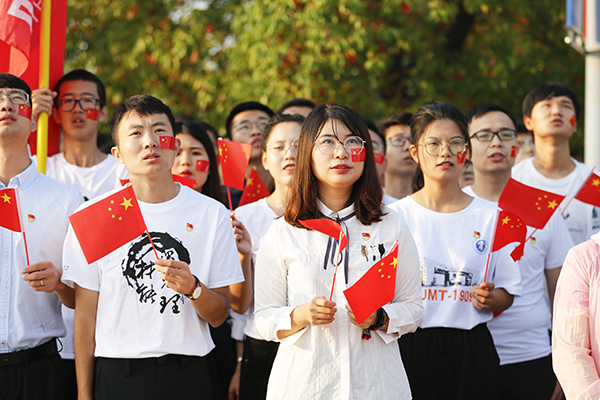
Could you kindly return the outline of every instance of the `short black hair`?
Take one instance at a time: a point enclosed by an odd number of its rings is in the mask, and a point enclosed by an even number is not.
[[[115,110],[112,116],[110,125],[112,140],[118,146],[117,133],[118,126],[122,119],[128,112],[133,111],[142,116],[160,114],[164,114],[168,117],[172,130],[174,136],[175,134],[175,119],[169,107],[157,98],[149,95],[136,95],[122,102]]]
[[[398,125],[410,126],[410,121],[414,114],[407,112],[403,112],[405,113],[396,114],[388,117],[381,122],[378,127],[380,132],[385,136],[386,130],[391,127]]]
[[[231,129],[232,121],[237,114],[247,111],[255,110],[265,112],[271,119],[275,114],[269,107],[261,103],[253,101],[244,102],[237,105],[232,109],[227,118],[226,123],[226,138],[232,140]]]
[[[371,119],[363,118],[369,130],[373,131],[378,136],[381,138],[383,143],[384,153],[385,155],[386,149],[386,141],[385,136]]]
[[[96,84],[97,91],[99,96],[100,108],[104,107],[106,104],[106,91],[105,86],[101,80],[97,76],[90,72],[86,70],[82,69],[76,69],[64,75],[56,84],[53,90],[58,93],[55,101],[58,101],[60,94],[60,88],[63,83],[71,81],[78,81],[76,80],[88,81]]]
[[[305,107],[313,109],[316,107],[316,104],[312,101],[308,99],[302,98],[295,98],[293,99],[288,101],[281,105],[277,112],[277,114],[283,114],[283,113],[287,108],[296,107]]]
[[[523,101],[522,110],[524,116],[531,117],[531,112],[535,105],[539,102],[550,99],[554,97],[565,96],[570,98],[574,106],[577,119],[579,119],[581,111],[582,111],[581,106],[575,93],[567,86],[556,82],[548,82],[550,83],[545,83],[535,88],[528,93]]]
[[[26,82],[20,78],[14,75],[7,73],[0,73],[0,88],[19,89],[24,91],[28,94],[29,98],[29,104],[31,107],[31,95],[32,93],[30,88]]]
[[[481,117],[490,112],[495,112],[493,111],[501,112],[508,116],[513,124],[516,131],[517,127],[517,121],[513,114],[505,108],[499,105],[491,103],[484,103],[475,107],[466,115],[467,123],[470,124],[473,120]]]

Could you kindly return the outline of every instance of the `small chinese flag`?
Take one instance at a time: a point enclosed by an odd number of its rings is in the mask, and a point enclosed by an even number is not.
[[[367,318],[382,306],[392,301],[395,295],[396,279],[396,270],[398,259],[398,241],[396,240],[387,256],[376,263],[353,285],[343,292],[359,324],[363,323]]]
[[[466,156],[466,151],[463,151],[457,155],[457,163],[459,164],[463,164],[465,162]]]
[[[335,239],[339,239],[341,234],[342,238],[339,250],[340,252],[343,251],[348,244],[348,240],[346,236],[338,223],[332,220],[325,218],[321,219],[315,219],[299,221],[303,226],[309,229],[318,231]]]
[[[174,150],[175,140],[176,139],[172,136],[161,136],[159,137],[160,141],[160,148]]]
[[[20,213],[19,206],[17,202],[16,189],[12,188],[0,190],[0,227],[2,227],[17,232],[22,232]]]
[[[197,160],[196,166],[196,170],[201,172],[205,172],[208,170],[210,163],[210,161],[208,160]]]
[[[600,207],[600,176],[599,176],[593,172],[584,183],[575,197],[576,199],[585,203]]]
[[[255,167],[252,167],[249,178],[247,179],[245,188],[240,200],[239,205],[240,206],[254,202],[263,198],[268,197],[270,193],[263,182],[258,173]]]
[[[32,109],[28,105],[24,104],[20,104],[18,108],[18,115],[22,116],[28,119],[31,119]]]
[[[379,153],[374,153],[375,161],[378,164],[382,165],[384,162],[385,158],[383,154]]]
[[[196,180],[189,178],[184,177],[176,175],[173,174],[173,181],[176,182],[181,183],[181,184],[191,188],[192,189],[194,189],[194,187],[196,184]]]
[[[525,224],[539,229],[543,229],[547,222],[563,200],[565,196],[560,195],[531,187],[510,178],[501,195],[498,204],[501,209],[515,214],[520,217]]]
[[[130,185],[122,189],[90,206],[83,209],[71,215],[69,219],[82,250],[88,263],[92,263],[107,255],[136,238],[147,230],[132,186]]]
[[[130,182],[130,180],[128,179],[123,179],[119,178],[119,179],[121,186],[125,186],[126,184]]]
[[[86,109],[86,111],[85,115],[86,119],[94,120],[98,120],[99,114],[99,110],[97,109]]]
[[[249,144],[240,143],[218,139],[219,152],[219,156],[222,170],[223,182],[225,186],[233,187],[240,190],[244,190],[244,179],[251,152],[252,146]]]
[[[497,251],[509,244],[515,242],[519,242],[519,245],[512,251],[511,256],[515,262],[523,256],[527,232],[526,226],[518,216],[510,212],[504,211],[500,211],[499,213],[493,245],[491,252]]]
[[[351,156],[352,162],[364,162],[366,159],[366,151],[363,147],[362,149],[352,149],[351,152]]]
[[[513,145],[511,149],[511,157],[514,158],[517,156],[517,152],[518,150],[517,146],[515,146]]]
[[[576,123],[576,117],[577,116],[573,115],[570,120],[570,122],[573,128],[575,129]]]

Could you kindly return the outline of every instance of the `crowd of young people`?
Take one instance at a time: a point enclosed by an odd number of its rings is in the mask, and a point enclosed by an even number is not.
[[[271,192],[268,197],[237,208],[242,191],[232,193],[230,208],[221,184],[215,129],[206,122],[176,117],[162,101],[149,95],[132,96],[115,109],[109,122],[114,146],[108,156],[97,148],[98,125],[109,118],[104,84],[89,71],[77,70],[66,74],[53,89],[30,90],[26,83],[10,74],[0,74],[0,189],[17,188],[29,252],[22,233],[0,228],[0,397],[8,399],[112,399],[189,397],[207,399],[346,399],[350,398],[417,399],[561,399],[563,382],[568,398],[586,398],[599,385],[598,372],[578,375],[555,363],[553,372],[550,335],[554,291],[573,302],[581,299],[560,288],[560,269],[570,248],[589,239],[600,227],[597,208],[574,200],[565,211],[565,200],[543,230],[529,229],[523,257],[517,262],[509,256],[515,245],[490,253],[500,195],[510,178],[572,198],[592,170],[570,156],[569,142],[581,113],[576,95],[566,86],[550,82],[533,89],[523,101],[524,133],[510,112],[499,105],[481,104],[465,115],[449,103],[423,105],[415,114],[403,113],[388,117],[378,126],[347,106],[333,103],[317,105],[306,99],[294,99],[281,106],[276,114],[265,104],[249,101],[235,106],[226,121],[226,139],[252,145],[246,180],[254,167]],[[133,187],[137,201],[123,197],[113,207],[139,207],[148,228],[144,234],[89,264],[68,216],[119,195],[125,181]],[[359,323],[343,292],[388,254],[398,241],[394,298]],[[35,171],[36,158],[28,156],[27,139],[40,112],[49,113],[62,128],[65,150],[48,159],[47,177]],[[574,335],[563,325],[574,320],[571,308],[557,303],[560,330],[554,348],[572,369],[588,348],[597,349],[580,319],[576,321],[586,339]],[[301,221],[321,218],[337,221],[349,243],[337,258],[338,240],[304,227]],[[574,253],[565,287],[572,287],[580,274],[578,259],[596,250],[586,241],[584,251]],[[531,151],[528,135],[533,135],[536,150],[517,164],[517,150]],[[176,176],[195,181],[192,188],[173,181]],[[164,137],[173,137],[173,146],[161,146]],[[464,186],[467,164],[473,169]]]

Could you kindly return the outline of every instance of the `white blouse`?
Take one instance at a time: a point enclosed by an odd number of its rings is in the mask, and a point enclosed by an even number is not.
[[[345,259],[339,264],[333,297],[337,310],[334,322],[326,325],[308,325],[297,333],[280,340],[277,336],[278,331],[291,329],[291,312],[295,307],[307,303],[317,295],[329,298],[334,272],[331,262],[324,269],[324,259],[329,238],[322,233],[293,227],[282,218],[274,221],[262,242],[256,261],[255,324],[260,334],[268,340],[281,342],[271,373],[266,399],[353,399],[378,398],[411,399],[410,390],[396,341],[401,335],[414,331],[423,319],[423,307],[420,294],[419,260],[415,244],[407,226],[397,213],[385,208],[386,214],[381,221],[365,227],[355,216],[342,223],[349,239],[348,277],[344,271]],[[383,307],[390,319],[387,333],[380,330],[373,332],[370,340],[361,339],[362,329],[350,323],[346,307],[347,301],[342,291],[354,284],[373,264],[387,254],[397,238],[399,249],[395,296],[393,301]],[[345,218],[355,210],[353,204],[337,213],[320,204],[321,212],[329,218]]]

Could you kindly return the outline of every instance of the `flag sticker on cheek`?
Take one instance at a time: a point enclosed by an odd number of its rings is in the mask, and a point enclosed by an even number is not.
[[[161,136],[159,137],[160,141],[160,148],[174,150],[175,138],[171,136]]]
[[[457,155],[457,163],[459,164],[463,164],[465,162],[466,156],[466,151],[463,151]]]
[[[31,119],[32,110],[30,109],[32,108],[25,104],[20,104],[18,107],[18,115],[22,116],[28,119]]]
[[[196,170],[201,172],[205,172],[207,171],[210,164],[210,161],[206,160],[197,160],[196,166]]]
[[[364,148],[362,149],[352,149],[351,154],[352,163],[353,162],[364,162],[366,158],[366,152]]]
[[[85,114],[86,118],[87,119],[94,120],[98,120],[99,114],[99,110],[97,109],[87,109]]]
[[[375,162],[378,164],[382,165],[384,162],[384,155],[379,153],[374,153],[375,158]]]
[[[576,124],[576,117],[577,116],[573,115],[570,120],[570,122],[573,128],[575,128]]]
[[[516,148],[518,147],[513,145],[511,151],[511,157],[514,158],[516,157],[518,148]]]

